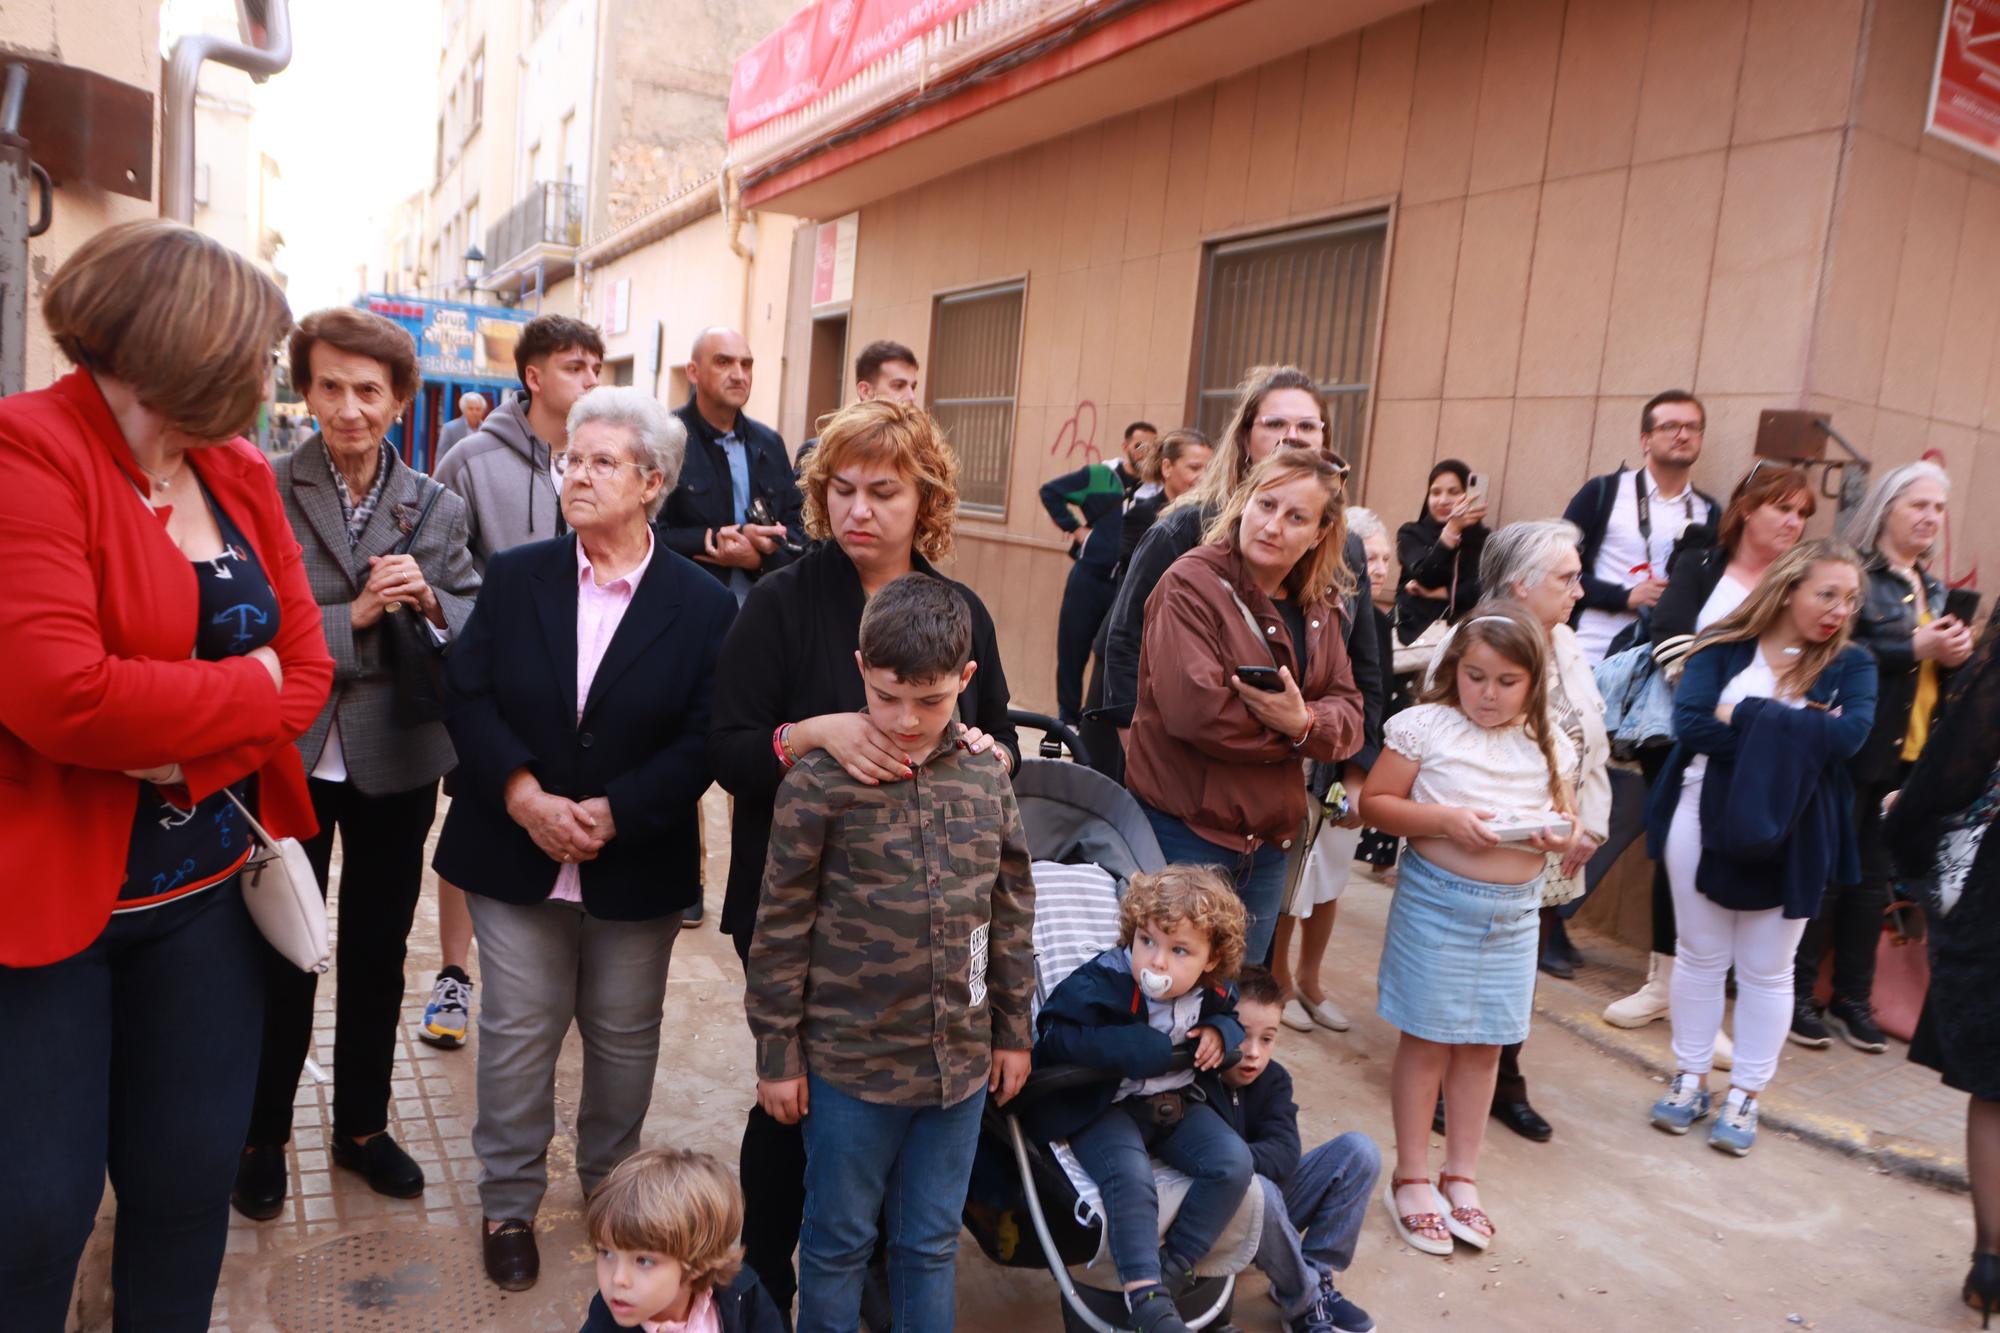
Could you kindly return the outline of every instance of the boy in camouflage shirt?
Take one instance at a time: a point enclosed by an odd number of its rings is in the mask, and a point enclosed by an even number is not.
[[[1033,895],[1029,853],[1004,763],[997,749],[976,756],[958,745],[957,702],[973,673],[970,610],[954,588],[930,576],[911,573],[873,595],[861,621],[859,661],[872,721],[910,758],[909,779],[883,785],[856,779],[823,750],[800,756],[778,790],[759,914],[747,966],[746,1009],[756,1044],[759,1104],[781,1123],[803,1123],[808,1162],[801,1243],[798,1333],[857,1328],[863,1276],[887,1204],[891,1296],[900,1329],[949,1331],[953,1323],[957,1239],[986,1093],[1005,1103],[1030,1071]]]

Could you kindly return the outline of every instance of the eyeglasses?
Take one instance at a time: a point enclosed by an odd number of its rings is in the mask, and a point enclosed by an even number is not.
[[[1557,581],[1566,589],[1572,589],[1581,588],[1583,584],[1583,572],[1579,570],[1562,577]],[[1548,573],[1543,577],[1549,577]]]
[[[1275,415],[1255,418],[1254,425],[1267,431],[1291,435],[1306,439],[1317,439],[1323,437],[1327,424],[1322,418],[1305,418],[1293,419]]]
[[[651,470],[650,465],[616,458],[607,454],[594,454],[587,458],[572,452],[565,451],[554,454],[551,459],[551,464],[557,476],[565,476],[573,468],[583,468],[594,481],[605,482],[616,476],[619,468],[629,466],[645,471]]]
[[[1691,438],[1699,438],[1705,434],[1705,423],[1659,423],[1651,427],[1647,434],[1675,436],[1685,434]]]

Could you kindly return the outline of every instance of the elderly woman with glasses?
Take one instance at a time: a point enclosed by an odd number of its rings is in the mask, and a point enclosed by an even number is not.
[[[532,1224],[546,1188],[557,1056],[573,1018],[584,1045],[576,1165],[585,1194],[636,1147],[653,1088],[668,962],[683,910],[694,901],[699,882],[698,801],[711,780],[706,745],[718,651],[737,610],[733,595],[694,563],[656,544],[650,524],[679,473],[686,437],[681,424],[649,395],[630,388],[601,388],[579,400],[567,418],[568,447],[553,458],[570,535],[497,553],[488,565],[481,597],[450,659],[448,728],[462,763],[462,784],[439,839],[434,868],[467,892],[485,978],[473,1146],[480,1160],[486,1272],[507,1291],[532,1287],[540,1269]]]

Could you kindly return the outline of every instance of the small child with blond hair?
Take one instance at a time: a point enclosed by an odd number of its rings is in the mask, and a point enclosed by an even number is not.
[[[616,1329],[643,1329],[645,1333],[784,1333],[784,1319],[752,1271],[741,1266],[743,1198],[736,1181],[713,1156],[685,1149],[663,1148],[637,1152],[614,1169],[590,1196],[586,1216],[587,1233],[595,1250],[598,1288],[581,1333],[610,1333]]]
[[[1045,1140],[1065,1139],[1100,1192],[1111,1255],[1124,1288],[1133,1328],[1143,1333],[1186,1333],[1175,1303],[1193,1281],[1195,1264],[1211,1249],[1239,1206],[1253,1176],[1252,1157],[1242,1138],[1215,1112],[1195,1083],[1197,1070],[1216,1070],[1244,1039],[1230,981],[1243,965],[1248,915],[1233,886],[1210,866],[1170,865],[1155,874],[1135,874],[1121,902],[1119,945],[1080,967],[1056,987],[1040,1011],[1035,1065],[1079,1065],[1116,1072],[1123,1078],[1044,1098],[1028,1115],[1029,1130]],[[1173,1223],[1161,1238],[1152,1155],[1187,1175],[1192,1183]],[[1193,1067],[1174,1068],[1177,1046],[1194,1043]]]

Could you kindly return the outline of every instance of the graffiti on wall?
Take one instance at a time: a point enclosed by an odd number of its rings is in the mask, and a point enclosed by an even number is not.
[[[1068,418],[1061,423],[1050,447],[1051,456],[1061,459],[1067,466],[1078,466],[1101,461],[1101,455],[1095,444],[1098,421],[1097,407],[1092,400],[1080,400]],[[1080,453],[1082,457],[1081,463],[1075,460]]]

